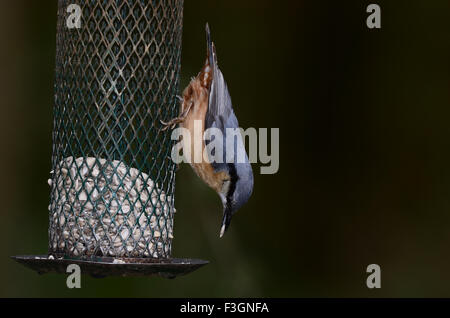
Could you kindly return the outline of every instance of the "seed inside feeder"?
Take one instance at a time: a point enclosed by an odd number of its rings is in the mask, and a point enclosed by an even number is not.
[[[173,216],[175,210],[172,204],[172,199],[146,174],[119,161],[111,161],[89,157],[76,159],[69,157],[59,163],[57,168],[52,172],[53,176],[49,184],[52,188],[52,202],[49,208],[51,214],[49,231],[50,241],[50,250],[55,253],[62,253],[69,256],[89,256],[138,257],[167,258],[171,253],[171,243],[173,236]]]

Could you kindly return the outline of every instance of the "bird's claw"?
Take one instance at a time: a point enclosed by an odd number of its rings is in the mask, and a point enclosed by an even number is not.
[[[163,122],[165,121],[160,120],[161,124],[163,124],[165,127],[161,130],[164,131],[170,128],[173,129],[174,129],[176,125],[181,123],[185,121],[193,105],[193,103],[191,102],[186,110],[182,112],[181,116],[174,118],[168,122]]]
[[[184,118],[180,117],[176,117],[168,122],[163,122],[165,121],[160,120],[161,124],[165,126],[165,127],[162,128],[161,131],[165,131],[170,128],[170,129],[174,129],[176,126],[178,124],[184,121]]]

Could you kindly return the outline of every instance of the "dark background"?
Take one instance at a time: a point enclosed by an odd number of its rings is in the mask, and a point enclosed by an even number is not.
[[[46,253],[49,189],[47,184],[50,168],[56,20],[56,1],[3,1],[0,5],[0,220],[0,296],[46,296],[229,297],[233,296],[296,297],[383,297],[450,296],[450,155],[449,141],[450,71],[450,1],[376,1],[382,8],[382,30],[369,30],[365,25],[367,1],[276,1],[261,0],[241,1],[205,1],[185,1],[182,66],[182,87],[198,72],[204,60],[204,23],[210,22],[220,62],[242,127],[280,127],[280,171],[274,175],[259,175],[259,165],[254,165],[255,179],[254,194],[249,203],[236,214],[229,232],[220,240],[218,236],[221,208],[219,198],[199,180],[187,165],[177,175],[174,257],[206,258],[211,264],[192,274],[172,280],[157,278],[108,278],[99,280],[83,276],[81,290],[67,290],[64,275],[40,276],[8,259],[10,255]],[[366,266],[374,262],[382,267],[382,289],[370,291],[366,286]]]

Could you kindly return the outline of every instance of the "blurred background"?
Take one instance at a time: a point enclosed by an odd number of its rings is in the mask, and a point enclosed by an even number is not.
[[[46,254],[49,193],[47,182],[51,164],[51,138],[57,1],[2,1],[0,5],[0,203],[0,296],[9,297],[119,297],[419,297],[450,297],[450,124],[450,66],[450,1],[376,1],[382,8],[382,30],[370,30],[365,26],[367,1],[335,1],[204,0],[185,1],[181,90],[200,69],[204,60],[204,23],[210,23],[220,62],[242,127],[280,127],[280,169],[276,175],[259,175],[259,164],[254,164],[255,186],[253,197],[236,215],[226,237],[218,239],[221,205],[219,198],[197,178],[187,165],[177,173],[174,256],[206,259],[212,263],[190,275],[172,280],[157,278],[83,278],[81,290],[67,290],[64,275],[53,274],[41,276],[11,260],[10,255]],[[366,266],[375,263],[382,268],[382,289],[370,290],[366,287]]]

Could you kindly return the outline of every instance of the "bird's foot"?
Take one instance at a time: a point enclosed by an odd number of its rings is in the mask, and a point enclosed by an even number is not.
[[[185,119],[185,117],[177,117],[175,118],[174,118],[168,122],[163,122],[165,121],[160,120],[161,123],[164,127],[160,130],[164,131],[170,128],[170,129],[174,129],[177,124],[182,123]]]
[[[174,129],[176,125],[184,122],[188,115],[193,105],[193,103],[191,102],[188,107],[181,115],[181,116],[174,118],[168,122],[163,122],[165,121],[160,120],[161,124],[163,124],[165,127],[161,130],[164,131],[170,128],[170,129]]]

